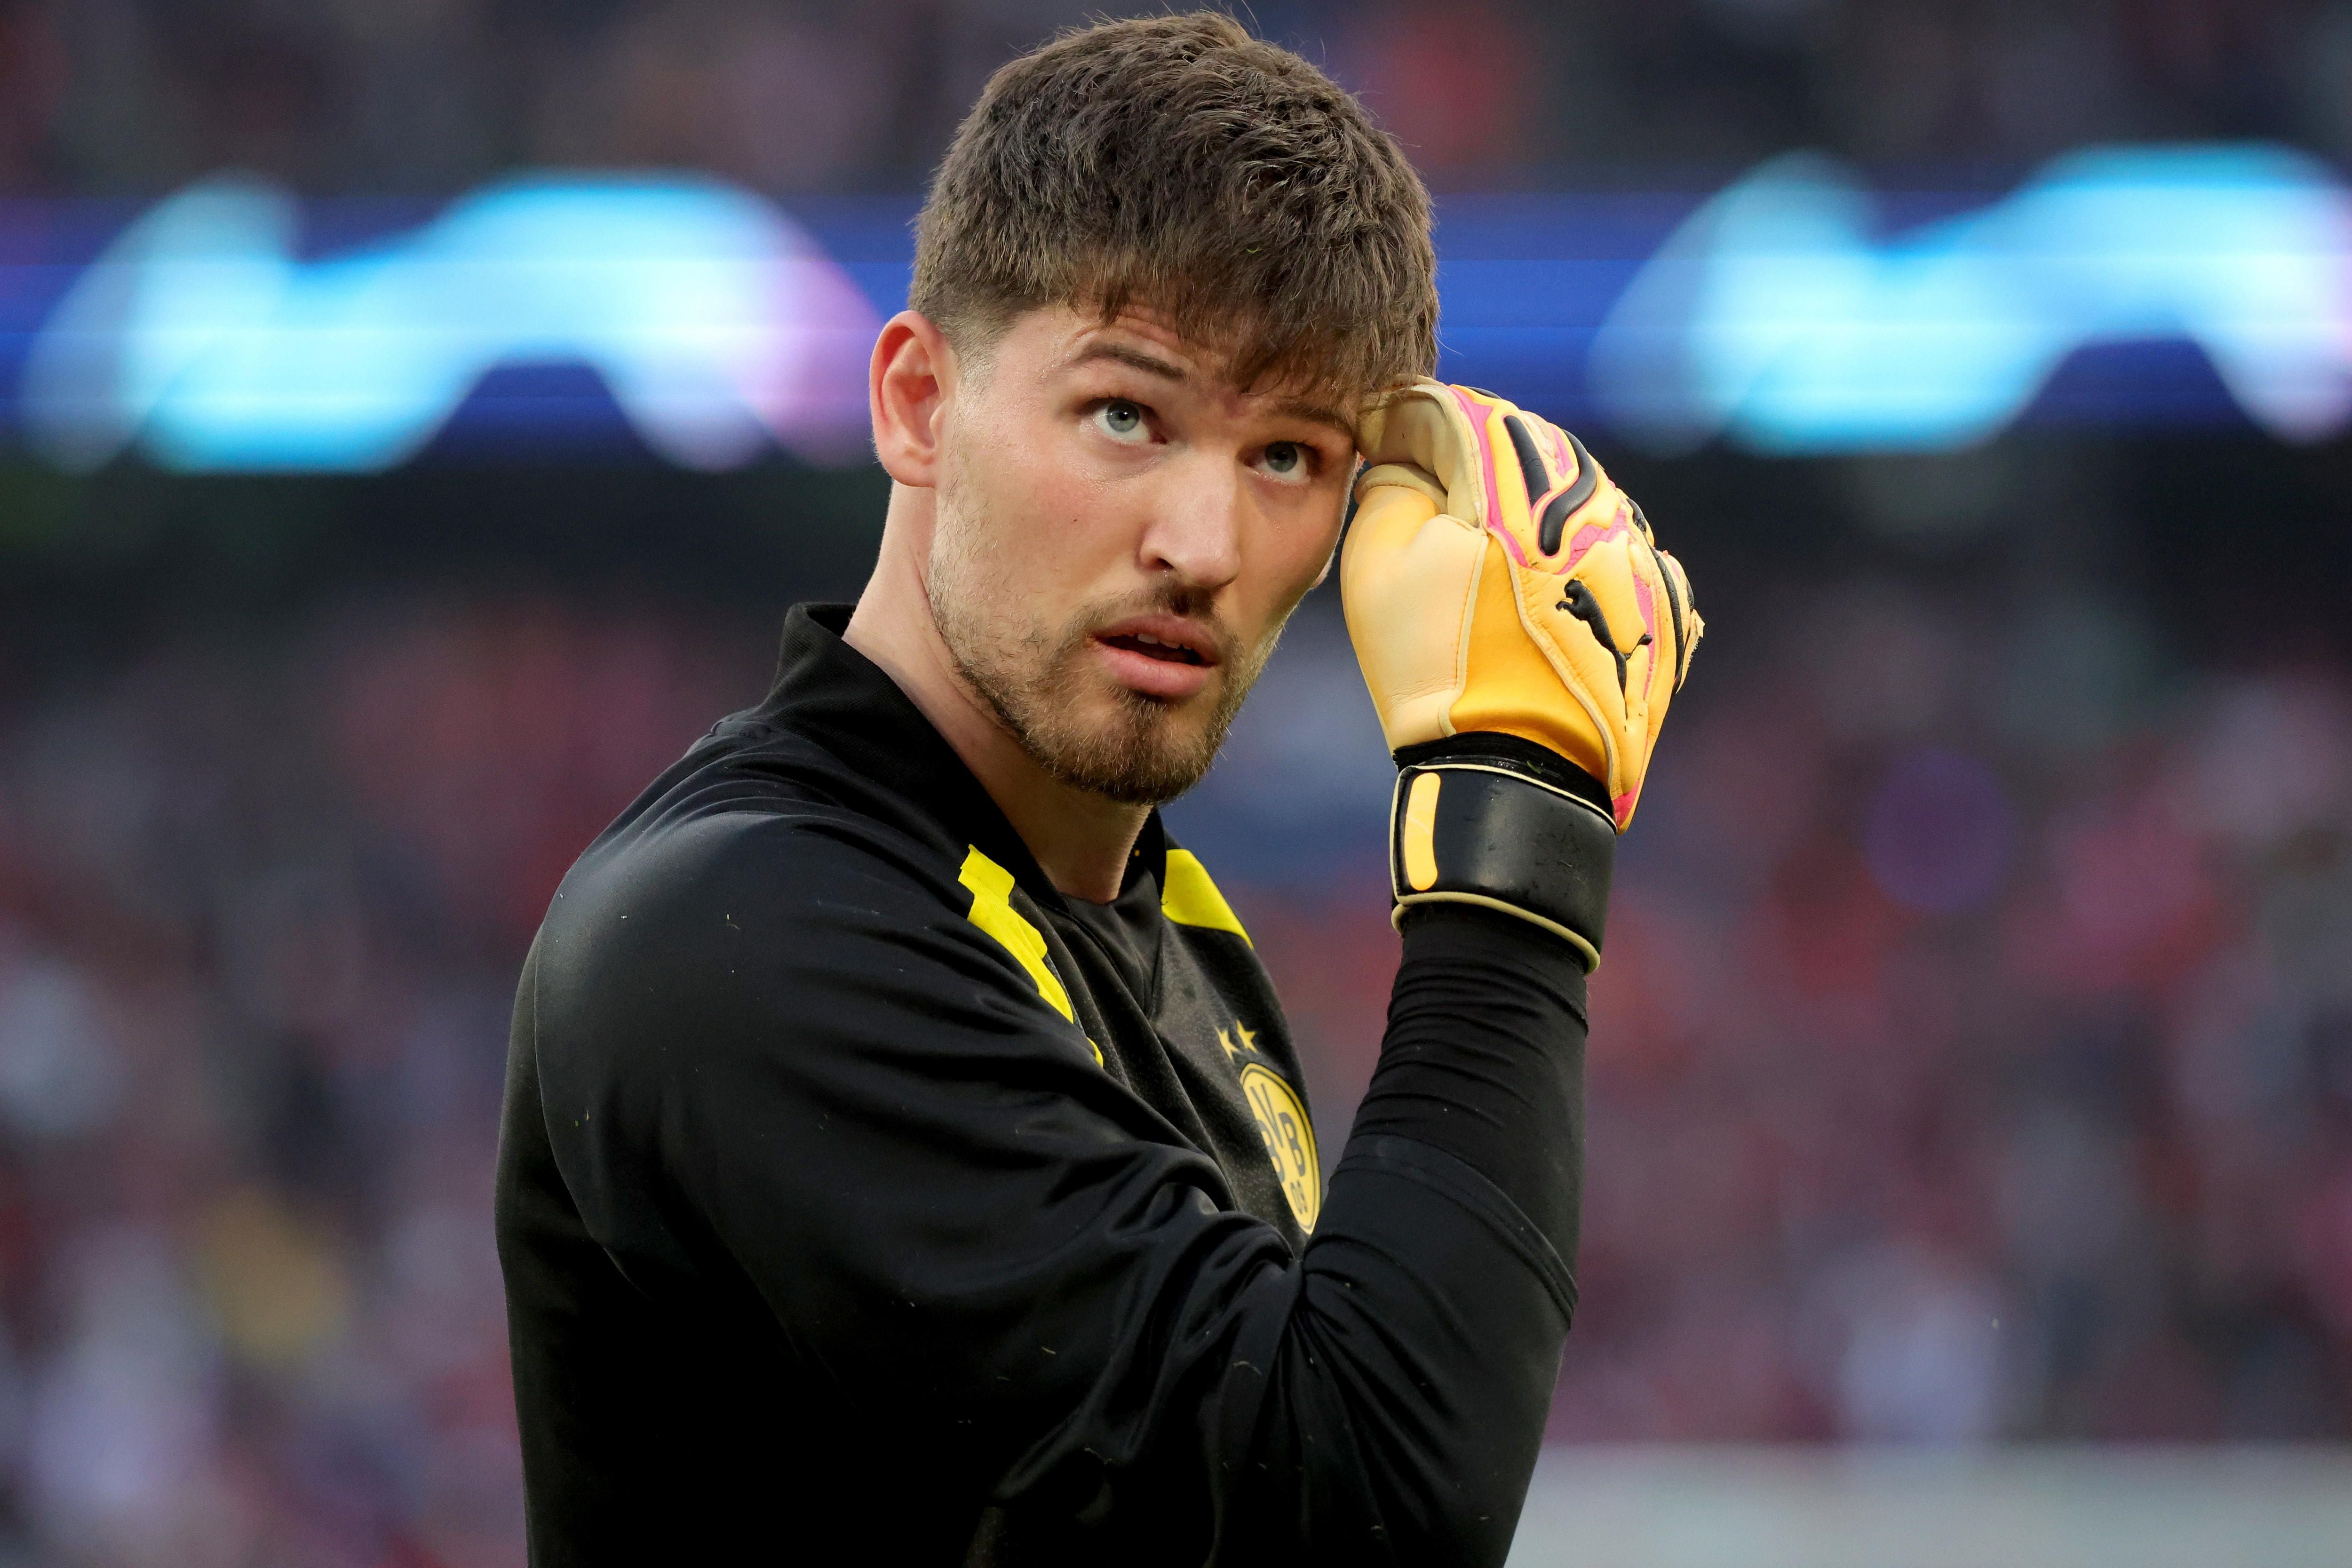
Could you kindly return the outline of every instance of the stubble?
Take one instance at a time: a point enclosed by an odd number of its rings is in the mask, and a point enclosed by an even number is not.
[[[1035,763],[1066,784],[1113,800],[1151,805],[1175,798],[1194,785],[1213,763],[1240,707],[1279,638],[1279,622],[1253,647],[1245,647],[1219,623],[1206,595],[1175,584],[1080,605],[1057,616],[1013,578],[1005,547],[990,543],[982,518],[941,516],[928,569],[933,622],[960,675]],[[1089,647],[1095,629],[1154,611],[1181,616],[1211,627],[1218,642],[1218,673],[1210,691],[1182,702],[1165,702],[1111,681],[1097,667]]]

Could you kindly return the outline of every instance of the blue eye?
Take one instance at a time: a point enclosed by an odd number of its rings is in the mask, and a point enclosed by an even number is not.
[[[1276,475],[1286,477],[1298,471],[1303,463],[1304,454],[1297,444],[1289,442],[1278,442],[1270,445],[1265,451],[1265,463],[1268,471]]]
[[[1107,433],[1122,439],[1131,438],[1145,432],[1143,410],[1139,405],[1126,400],[1113,399],[1104,405],[1097,414],[1097,419]]]

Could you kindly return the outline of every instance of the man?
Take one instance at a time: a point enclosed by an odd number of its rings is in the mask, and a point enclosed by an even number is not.
[[[588,849],[559,891],[525,970],[515,1015],[498,1203],[536,1563],[1499,1563],[1507,1548],[1540,1435],[1574,1297],[1584,974],[1600,950],[1610,855],[1699,626],[1680,574],[1575,439],[1491,396],[1433,384],[1435,297],[1426,196],[1394,145],[1318,71],[1217,16],[1113,24],[1066,37],[997,75],[947,155],[921,220],[912,308],[884,329],[870,368],[874,440],[894,483],[878,564],[856,610],[796,607],[767,701],[719,725]],[[1381,1064],[1328,1186],[1281,1011],[1235,913],[1152,810],[1200,777],[1286,618],[1333,555],[1360,450],[1370,459],[1341,571],[1352,629],[1402,773],[1392,838],[1403,953]]]

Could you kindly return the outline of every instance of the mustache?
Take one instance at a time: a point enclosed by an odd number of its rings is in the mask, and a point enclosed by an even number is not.
[[[1213,593],[1171,584],[1093,605],[1076,617],[1067,646],[1074,648],[1084,644],[1096,629],[1141,616],[1163,614],[1192,622],[1212,640],[1221,668],[1233,666],[1244,651],[1242,639],[1223,620],[1215,608]]]

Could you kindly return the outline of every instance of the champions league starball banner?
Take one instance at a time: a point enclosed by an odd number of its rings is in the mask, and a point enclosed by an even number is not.
[[[865,426],[865,363],[879,319],[875,303],[803,226],[759,196],[712,181],[525,176],[475,192],[421,219],[329,201],[307,212],[284,192],[246,179],[219,179],[176,195],[123,226],[28,325],[17,367],[16,425],[33,449],[68,468],[92,468],[131,447],[163,467],[192,471],[371,471],[404,463],[462,422],[475,446],[544,454],[613,435],[614,411],[644,448],[699,469],[738,467],[780,447],[816,461],[854,457]],[[337,241],[389,216],[393,226],[362,239]],[[903,264],[881,286],[903,290]]]
[[[89,203],[0,203],[0,437],[62,468],[85,472],[127,455],[186,472],[367,472],[446,453],[525,460],[641,453],[696,469],[730,468],[782,452],[814,465],[864,460],[866,357],[879,321],[905,301],[912,198],[778,202],[709,178],[542,174],[516,176],[439,205],[341,199],[306,202],[247,176],[214,178],[145,208]],[[1664,454],[1717,442],[1765,454],[1957,450],[2021,422],[2116,426],[2251,426],[2289,441],[2321,440],[2352,422],[2352,190],[2326,164],[2278,146],[2094,148],[2058,159],[2002,195],[1875,193],[1853,171],[1810,153],[1776,159],[1715,195],[1454,197],[1439,203],[1444,377],[1498,388],[1556,419]]]

